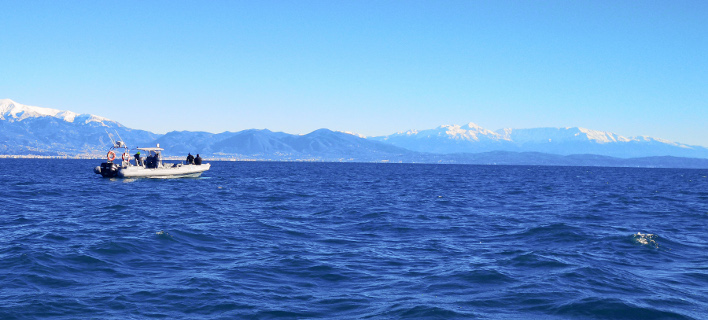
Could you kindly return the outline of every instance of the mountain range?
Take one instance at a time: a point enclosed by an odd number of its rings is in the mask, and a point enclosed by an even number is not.
[[[562,155],[581,154],[593,154],[624,158],[655,156],[670,156],[708,158],[708,148],[683,144],[644,136],[634,137],[625,137],[612,133],[575,127],[565,128],[505,129],[493,131],[481,127],[473,123],[463,125],[444,125],[434,129],[418,131],[412,130],[381,137],[373,137],[372,140],[385,142],[414,151],[445,154],[462,153],[474,153],[496,151],[529,152],[538,152]]]
[[[344,161],[506,164],[641,166],[670,167],[708,167],[708,148],[683,144],[649,137],[623,137],[613,133],[577,128],[504,129],[491,131],[471,123],[463,125],[446,125],[426,130],[412,130],[379,137],[364,137],[353,134],[323,129],[300,135],[252,129],[235,132],[212,133],[204,132],[175,131],[163,134],[128,128],[115,121],[99,116],[19,104],[9,99],[0,99],[0,155],[25,155],[87,157],[102,158],[111,145],[109,134],[122,139],[130,148],[153,146],[159,143],[165,150],[165,156],[181,157],[189,153],[200,153],[204,157],[228,159]]]

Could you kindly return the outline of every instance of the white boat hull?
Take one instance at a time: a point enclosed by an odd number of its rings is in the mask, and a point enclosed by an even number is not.
[[[176,166],[166,166],[155,168],[147,168],[140,166],[135,166],[121,167],[118,171],[116,176],[119,178],[173,178],[194,177],[198,177],[205,171],[210,170],[210,163],[200,165],[186,164],[180,164]]]

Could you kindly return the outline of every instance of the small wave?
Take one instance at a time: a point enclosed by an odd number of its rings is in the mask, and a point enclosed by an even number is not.
[[[391,317],[407,319],[418,319],[422,318],[431,319],[441,319],[464,318],[474,317],[475,315],[470,313],[453,310],[439,306],[423,305],[417,305],[412,307],[408,306],[398,306],[382,315],[385,317]]]
[[[641,232],[637,232],[637,233],[632,235],[633,237],[634,242],[642,245],[653,246],[654,248],[658,248],[659,246],[655,239],[658,237],[654,234],[642,234]]]
[[[21,275],[23,281],[25,281],[33,286],[38,287],[55,289],[66,288],[73,288],[80,285],[80,283],[74,280],[70,279],[65,279],[64,277],[51,275],[31,273]]]
[[[84,254],[80,254],[78,255],[70,256],[66,258],[68,262],[69,261],[80,265],[86,266],[87,265],[106,265],[107,263],[99,258]]]
[[[666,311],[644,305],[638,305],[620,299],[612,298],[593,298],[585,298],[559,307],[555,310],[558,315],[573,317],[584,317],[616,319],[690,319],[692,318],[670,311]]]
[[[159,238],[166,239],[173,239],[174,237],[170,234],[167,232],[163,230],[161,230],[155,233]]]
[[[145,249],[136,244],[126,241],[115,240],[111,240],[111,241],[97,245],[91,250],[100,255],[110,256],[119,255],[136,254],[141,252],[145,250]]]
[[[509,264],[516,267],[522,268],[545,269],[549,269],[564,268],[573,266],[573,265],[564,261],[559,257],[555,257],[551,255],[545,256],[532,251],[530,251],[519,255],[508,260],[503,260],[499,263],[505,264]]]
[[[561,245],[565,246],[570,245],[574,245],[589,238],[583,229],[563,223],[553,223],[551,224],[530,227],[511,234],[502,236],[504,241],[515,241],[522,244],[532,241],[537,244],[539,248],[541,244],[546,245]]]
[[[300,319],[315,318],[322,317],[322,315],[316,313],[305,311],[295,311],[273,310],[265,310],[253,314],[251,318],[258,319],[274,319],[278,318],[287,319]]]
[[[316,265],[306,269],[306,272],[309,273],[312,278],[320,279],[331,282],[339,282],[351,279],[344,273],[344,271],[334,267],[326,265]]]
[[[47,233],[42,236],[41,237],[41,238],[49,240],[58,241],[64,241],[71,240],[68,238],[55,233]]]

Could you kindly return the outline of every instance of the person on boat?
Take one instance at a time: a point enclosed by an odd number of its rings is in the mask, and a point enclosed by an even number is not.
[[[198,153],[196,157],[194,160],[194,164],[199,165],[203,164],[202,163],[202,159]]]
[[[187,160],[187,164],[193,164],[194,162],[194,158],[195,160],[194,156],[191,155],[191,153],[188,153]]]
[[[140,166],[142,165],[140,157],[140,151],[139,151],[133,156],[135,157],[136,165],[136,166]]]
[[[153,153],[149,152],[148,155],[145,160],[145,167],[148,168],[156,168],[157,166],[157,158],[156,154],[151,154]]]
[[[158,152],[156,152],[154,156],[154,168],[157,168],[160,164],[161,158],[161,154]]]

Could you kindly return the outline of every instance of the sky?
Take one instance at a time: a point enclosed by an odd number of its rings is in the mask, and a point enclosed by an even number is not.
[[[577,127],[613,132],[627,137],[643,135],[695,145],[708,145],[708,1],[408,1],[286,1],[29,1],[1,0],[2,24],[0,31],[0,96],[23,104],[104,116],[128,127],[162,133],[178,130],[220,132],[257,128],[303,135],[320,128],[377,136],[413,129],[430,129],[442,125],[474,123],[491,130],[506,128]]]

